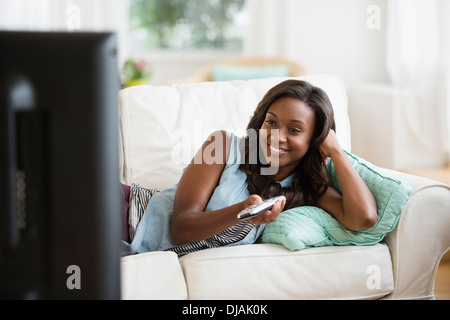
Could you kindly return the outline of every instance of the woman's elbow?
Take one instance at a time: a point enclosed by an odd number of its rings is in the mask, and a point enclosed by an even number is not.
[[[172,241],[173,241],[175,245],[182,245],[186,243],[186,242],[184,238],[186,237],[183,235],[182,228],[180,228],[178,224],[177,224],[172,221],[171,230]]]
[[[177,246],[182,245],[184,244],[180,237],[179,237],[177,233],[174,233],[172,230],[171,235],[172,233],[172,239],[173,243]]]
[[[366,216],[364,220],[362,226],[364,231],[371,228],[374,227],[378,219],[377,213],[376,210],[374,211],[370,211],[370,213],[366,214]]]
[[[186,241],[184,236],[178,233],[176,233],[172,232],[172,239],[173,243],[177,246],[183,245],[188,243],[190,241]]]
[[[354,231],[363,231],[372,228],[376,223],[378,219],[378,217],[376,209],[368,209],[363,211],[358,220],[354,225],[352,229]]]

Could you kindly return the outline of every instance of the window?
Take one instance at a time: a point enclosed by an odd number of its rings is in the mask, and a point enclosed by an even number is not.
[[[140,52],[151,49],[170,49],[174,50],[191,49],[210,49],[241,50],[244,36],[246,20],[245,0],[130,0],[130,48],[132,52]]]

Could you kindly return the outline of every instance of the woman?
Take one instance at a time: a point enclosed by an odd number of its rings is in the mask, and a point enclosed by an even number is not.
[[[151,199],[131,245],[134,251],[167,250],[184,253],[212,247],[253,243],[264,230],[264,225],[275,220],[283,209],[304,205],[314,205],[323,209],[350,230],[364,230],[374,225],[377,219],[376,205],[374,198],[341,149],[336,138],[333,111],[330,100],[324,91],[304,81],[287,80],[269,90],[257,107],[247,129],[249,134],[244,140],[224,131],[215,132],[205,142],[192,161],[185,170],[177,186],[154,195]],[[270,211],[246,221],[237,221],[237,214],[247,207],[277,195],[284,195],[287,201],[278,201]],[[324,167],[328,157],[332,159],[342,187],[342,195],[329,186]]]

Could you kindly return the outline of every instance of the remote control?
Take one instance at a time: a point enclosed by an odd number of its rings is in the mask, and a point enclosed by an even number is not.
[[[241,211],[237,216],[238,220],[245,220],[250,219],[261,214],[262,214],[271,209],[277,200],[286,200],[285,196],[280,196],[272,198],[266,200],[261,203],[253,205]]]

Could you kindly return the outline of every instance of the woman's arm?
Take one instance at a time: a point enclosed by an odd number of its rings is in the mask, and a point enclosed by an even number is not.
[[[257,195],[251,195],[246,200],[225,208],[208,212],[204,212],[206,206],[219,181],[221,174],[225,167],[227,158],[230,149],[231,135],[224,131],[216,131],[205,142],[194,158],[186,169],[178,184],[175,196],[174,205],[174,214],[172,219],[171,230],[173,241],[178,245],[206,239],[238,223],[237,215],[240,211],[253,204],[262,202],[262,198]],[[274,221],[282,209],[282,204],[278,203],[273,209],[258,217],[251,219],[250,222],[256,224],[261,224]],[[212,156],[216,161],[211,161]]]
[[[322,144],[320,148],[320,152],[324,158],[329,157],[331,158],[335,167],[342,189],[342,197],[334,188],[329,187],[323,196],[317,201],[316,205],[329,213],[345,227],[350,230],[359,231],[367,229],[373,226],[377,220],[377,209],[375,200],[369,189],[356,171],[346,155],[340,147],[336,137],[335,133],[332,129],[328,136]]]

